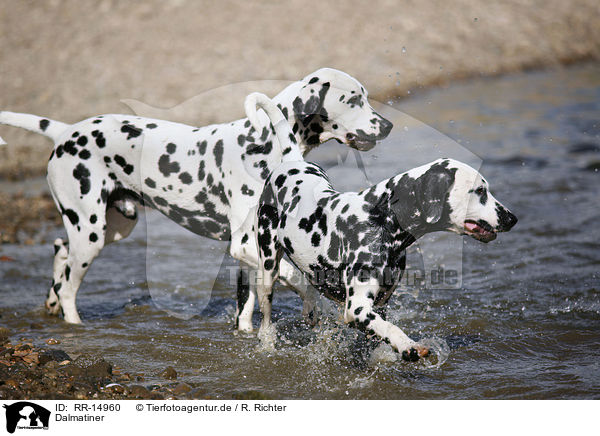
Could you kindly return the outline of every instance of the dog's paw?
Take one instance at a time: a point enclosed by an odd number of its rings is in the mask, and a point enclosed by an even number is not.
[[[45,304],[45,308],[48,315],[55,316],[59,315],[61,309],[57,298],[53,299],[50,298],[46,300]]]
[[[415,346],[417,347],[412,347],[408,350],[404,350],[402,353],[402,359],[411,362],[415,362],[422,358],[429,356],[430,352],[428,348],[420,346]]]

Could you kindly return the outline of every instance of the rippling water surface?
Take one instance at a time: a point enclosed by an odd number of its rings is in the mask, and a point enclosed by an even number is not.
[[[411,336],[429,343],[436,357],[426,364],[408,364],[397,360],[391,349],[381,348],[369,355],[359,334],[339,324],[336,306],[323,302],[322,325],[310,330],[301,320],[299,299],[290,291],[281,290],[274,295],[274,317],[277,321],[276,351],[260,350],[256,335],[236,335],[233,330],[235,263],[223,254],[228,245],[194,236],[154,213],[149,213],[127,240],[106,248],[91,268],[79,294],[78,303],[85,325],[73,327],[43,313],[42,306],[51,276],[52,245],[0,246],[0,252],[17,260],[0,263],[1,323],[41,345],[48,337],[57,337],[67,353],[96,352],[129,371],[144,373],[146,384],[166,382],[155,375],[167,365],[175,367],[181,380],[205,390],[208,396],[226,398],[253,390],[275,398],[600,398],[600,66],[584,65],[556,71],[527,73],[501,78],[475,80],[432,91],[413,93],[412,97],[381,109],[396,125],[390,138],[358,159],[336,144],[326,144],[308,156],[325,166],[339,189],[358,189],[440,156],[456,157],[478,167],[489,182],[494,195],[520,218],[516,228],[488,244],[452,235],[432,235],[410,249],[410,268],[417,273],[440,267],[457,272],[459,278],[446,286],[408,280],[391,299],[389,317]],[[48,236],[48,242],[63,232],[58,229]]]

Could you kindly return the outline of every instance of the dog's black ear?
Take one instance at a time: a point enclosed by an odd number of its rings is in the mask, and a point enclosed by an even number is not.
[[[313,115],[321,114],[325,97],[330,87],[330,83],[328,82],[323,84],[314,83],[310,83],[304,86],[297,97],[293,100],[293,109],[295,114],[300,117],[305,117]]]
[[[427,225],[437,224],[443,216],[444,209],[450,189],[454,181],[454,172],[442,166],[434,166],[428,170],[418,178],[415,191],[416,196],[422,212],[421,216]]]

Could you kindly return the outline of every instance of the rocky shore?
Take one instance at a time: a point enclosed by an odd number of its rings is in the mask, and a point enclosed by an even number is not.
[[[51,338],[47,340],[48,347],[44,348],[37,347],[25,339],[14,344],[10,341],[9,330],[0,326],[0,400],[41,399],[77,400],[90,399],[109,400],[132,399],[211,399],[201,387],[194,387],[182,382],[177,382],[177,371],[169,365],[158,374],[153,375],[154,381],[157,377],[164,382],[151,384],[146,383],[144,374],[132,374],[116,367],[99,355],[82,354],[74,359],[58,347],[60,342]],[[267,399],[257,392],[232,393],[231,398],[238,399]]]

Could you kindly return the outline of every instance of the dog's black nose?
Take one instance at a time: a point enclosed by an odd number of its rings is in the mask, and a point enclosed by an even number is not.
[[[500,231],[508,231],[516,224],[518,220],[516,216],[502,206],[498,206],[498,218],[499,222],[498,229]]]
[[[380,127],[380,134],[378,135],[378,139],[383,139],[387,137],[391,131],[393,127],[393,123],[386,119],[382,117],[381,116]]]

